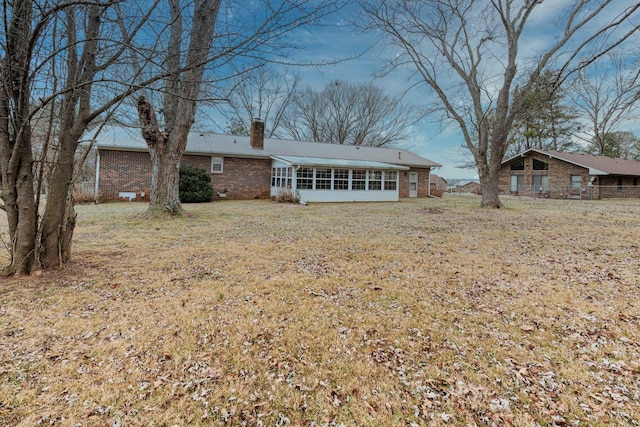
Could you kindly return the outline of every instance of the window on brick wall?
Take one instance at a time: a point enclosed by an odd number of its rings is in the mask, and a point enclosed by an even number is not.
[[[223,171],[223,161],[224,161],[223,157],[212,157],[211,160],[211,172],[214,173],[222,173]]]
[[[524,160],[520,160],[516,162],[515,162],[510,165],[510,170],[524,170],[525,166],[524,164]]]
[[[510,191],[513,192],[521,193],[523,191],[524,183],[524,175],[511,175],[510,178]]]
[[[571,175],[570,180],[570,185],[571,189],[581,189],[582,186],[581,175]]]
[[[548,176],[546,175],[533,175],[532,178],[533,192],[540,193],[540,192],[545,193],[549,192],[548,180]]]
[[[536,159],[533,159],[533,170],[549,170],[549,164],[540,160]]]

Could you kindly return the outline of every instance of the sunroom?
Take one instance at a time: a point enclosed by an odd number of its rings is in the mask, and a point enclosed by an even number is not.
[[[271,197],[276,198],[282,194],[290,192],[304,202],[349,202],[372,201],[399,201],[399,172],[409,170],[409,167],[371,161],[289,156],[271,156],[272,162],[271,187]]]

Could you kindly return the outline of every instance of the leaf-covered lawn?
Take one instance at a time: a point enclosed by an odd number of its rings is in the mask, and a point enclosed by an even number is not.
[[[0,287],[0,425],[131,426],[235,425],[370,425],[374,426],[439,425],[639,425],[640,417],[640,200],[574,201],[504,199],[506,210],[482,210],[476,197],[452,197],[395,203],[286,205],[267,201],[224,202],[187,206],[192,218],[145,222],[135,217],[146,209],[146,204],[108,204],[80,206],[73,263],[61,271],[41,273],[27,278],[4,279]],[[0,232],[6,243],[6,225],[0,222]],[[0,262],[6,263],[8,254],[3,251]]]

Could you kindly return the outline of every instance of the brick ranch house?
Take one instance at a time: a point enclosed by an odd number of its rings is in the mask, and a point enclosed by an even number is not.
[[[475,180],[466,180],[458,182],[455,186],[455,193],[462,193],[475,194],[477,195],[482,194],[480,181]]]
[[[435,190],[443,192],[447,190],[447,186],[448,186],[447,180],[442,177],[439,176],[434,174],[430,174],[430,188],[432,193]]]
[[[297,194],[303,202],[396,201],[400,198],[429,196],[430,171],[439,164],[402,149],[342,145],[264,138],[264,123],[255,120],[252,124],[251,137],[194,132],[189,135],[182,164],[196,166],[209,172],[216,199],[262,199],[277,197],[282,191]],[[124,199],[148,200],[151,182],[151,162],[148,148],[137,129],[127,133],[106,131],[97,143],[95,194],[97,201]]]
[[[501,168],[499,178],[499,186],[501,194],[555,198],[597,199],[606,198],[631,198],[640,197],[640,162],[631,160],[586,154],[575,152],[562,152],[550,150],[530,149],[522,153],[504,161]]]

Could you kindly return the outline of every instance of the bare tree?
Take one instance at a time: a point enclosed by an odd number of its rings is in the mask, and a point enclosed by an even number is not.
[[[113,2],[83,1],[61,3],[45,1],[37,2],[19,0],[10,11],[5,3],[2,32],[6,35],[6,44],[1,45],[0,114],[0,170],[2,178],[2,208],[6,213],[9,224],[11,263],[3,272],[8,275],[30,273],[35,262],[42,268],[56,267],[69,261],[71,253],[71,242],[75,225],[75,214],[71,197],[71,188],[74,177],[74,159],[78,143],[90,124],[138,89],[112,77],[108,70],[116,67],[129,43],[156,5],[150,3],[146,12],[136,16],[135,22],[126,33],[119,33],[113,23]],[[36,184],[34,180],[33,150],[41,136],[43,142],[38,159]],[[44,180],[48,181],[48,196],[41,216],[39,212],[40,192]],[[34,136],[33,123],[45,123],[47,127]]]
[[[385,94],[381,88],[370,83],[364,84],[345,82],[336,80],[331,82],[321,91],[317,92],[308,87],[297,95],[283,116],[281,134],[295,139],[338,144],[359,145],[380,147],[392,145],[408,138],[411,127],[417,122],[417,114],[413,108],[403,103],[400,98],[393,98]]]
[[[608,135],[615,133],[624,122],[638,118],[640,91],[640,73],[637,60],[631,62],[619,55],[610,54],[597,61],[588,69],[580,72],[573,86],[575,107],[587,121],[586,129],[581,129],[587,133],[588,137],[580,137],[593,147],[593,152],[598,155],[606,155],[607,151]]]
[[[555,15],[560,21],[548,28],[557,34],[546,34],[549,43],[544,49],[528,57],[523,57],[522,39],[534,12],[540,11],[541,1],[485,0],[438,0],[410,1],[361,0],[360,4],[369,20],[367,29],[382,32],[397,49],[397,57],[389,61],[389,70],[407,67],[414,71],[418,84],[425,84],[437,96],[431,112],[441,112],[443,121],[456,123],[460,129],[467,148],[472,153],[482,186],[482,207],[501,208],[498,190],[498,176],[502,160],[507,149],[512,126],[524,107],[524,101],[545,68],[552,67],[559,70],[556,79],[558,86],[570,74],[585,66],[597,57],[619,45],[639,28],[629,19],[638,15],[639,3],[629,6],[603,25],[598,21],[621,4],[613,0],[580,0],[567,3],[566,8]]]
[[[254,118],[260,118],[265,124],[265,136],[270,137],[277,136],[285,112],[298,95],[301,78],[300,74],[281,74],[266,66],[258,66],[250,72],[236,76],[232,91],[231,98],[232,113],[228,114],[229,120],[233,119],[237,129],[243,128],[248,132]]]
[[[272,1],[264,0],[255,4],[256,12],[253,16],[226,21],[228,14],[218,16],[222,0],[194,0],[189,32],[189,45],[183,52],[183,16],[190,8],[179,0],[169,0],[170,21],[166,63],[170,75],[166,80],[162,111],[164,127],[160,122],[152,104],[145,96],[138,98],[138,113],[142,127],[142,134],[150,150],[152,161],[152,185],[147,216],[162,214],[179,215],[185,213],[178,198],[178,184],[180,160],[185,149],[187,137],[193,123],[207,68],[214,68],[218,73],[218,78],[231,78],[236,72],[228,66],[233,59],[242,62],[243,58],[261,59],[274,58],[289,46],[283,35],[303,26],[320,22],[324,16],[335,12],[340,6],[340,0],[313,2],[301,0]]]

